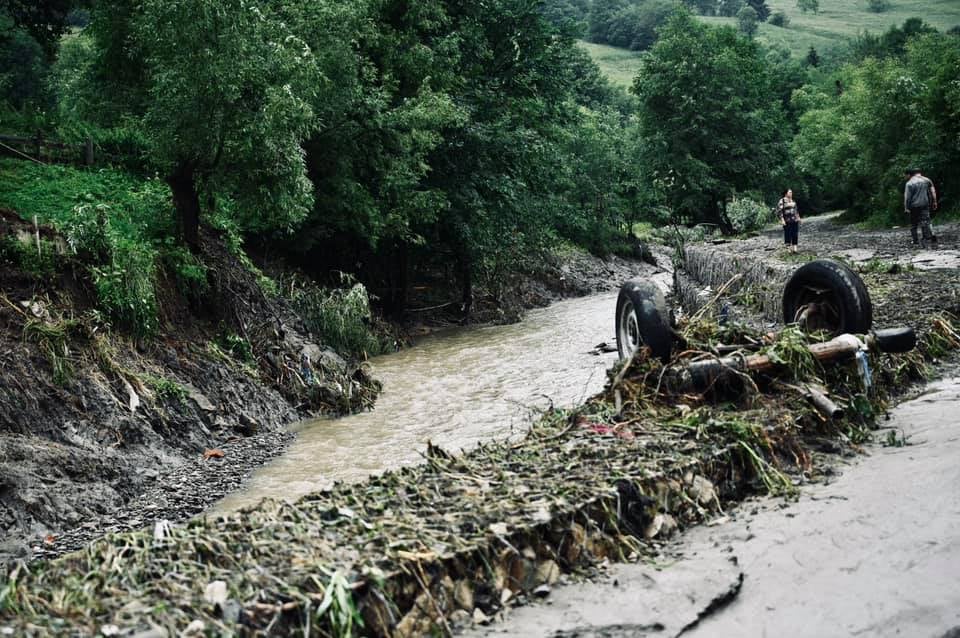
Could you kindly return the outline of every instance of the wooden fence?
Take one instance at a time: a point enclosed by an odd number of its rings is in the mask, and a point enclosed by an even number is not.
[[[88,137],[83,144],[70,144],[55,140],[45,139],[39,132],[35,137],[25,137],[0,135],[0,154],[32,160],[41,163],[56,163],[79,164],[90,166],[94,165],[94,146],[92,138]]]

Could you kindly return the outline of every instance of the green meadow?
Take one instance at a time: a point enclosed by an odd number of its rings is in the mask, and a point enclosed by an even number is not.
[[[890,9],[876,14],[868,10],[866,0],[820,0],[820,10],[816,13],[803,13],[797,7],[796,0],[766,0],[772,12],[781,11],[789,17],[789,24],[785,27],[779,27],[766,23],[760,23],[756,39],[768,45],[788,48],[795,57],[804,57],[812,45],[821,55],[843,47],[857,36],[865,32],[878,34],[913,17],[919,17],[932,26],[943,31],[960,24],[960,0],[891,0]],[[707,23],[736,25],[735,18],[713,17],[700,17]]]
[[[617,47],[580,41],[578,44],[589,53],[594,61],[605,75],[615,84],[627,88],[631,86],[639,70],[641,63],[641,53]]]

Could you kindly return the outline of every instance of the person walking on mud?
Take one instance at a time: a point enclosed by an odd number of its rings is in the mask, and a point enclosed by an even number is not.
[[[936,190],[931,179],[922,175],[920,168],[910,168],[905,173],[908,177],[904,190],[904,210],[910,217],[912,243],[915,247],[918,242],[918,225],[922,233],[919,242],[922,248],[927,248],[928,242],[936,245],[937,239],[933,234],[931,226],[931,211],[937,210],[938,204]]]
[[[787,189],[778,203],[776,209],[778,215],[782,226],[784,230],[784,243],[790,251],[796,252],[798,248],[799,226],[801,221],[798,208],[793,198],[793,194],[791,189]]]

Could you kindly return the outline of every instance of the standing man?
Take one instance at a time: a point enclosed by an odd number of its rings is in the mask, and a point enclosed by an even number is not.
[[[918,225],[923,233],[920,242],[921,248],[926,248],[929,242],[936,244],[937,240],[931,229],[931,210],[935,211],[938,206],[936,190],[931,180],[921,174],[920,168],[912,168],[905,172],[909,177],[904,190],[904,211],[910,215],[912,241],[913,245],[918,245]]]

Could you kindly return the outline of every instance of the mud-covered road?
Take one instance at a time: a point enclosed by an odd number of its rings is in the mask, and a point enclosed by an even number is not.
[[[607,581],[556,588],[547,604],[513,610],[505,623],[472,633],[476,636],[626,637],[807,636],[953,636],[960,631],[960,490],[960,423],[956,417],[960,402],[960,378],[954,377],[931,384],[922,396],[896,407],[876,439],[895,445],[871,445],[865,454],[840,467],[833,482],[804,488],[797,503],[776,499],[748,500],[710,525],[694,529],[667,546],[657,564],[611,567]]]
[[[796,503],[777,499],[755,499],[737,505],[712,524],[689,531],[664,548],[655,563],[611,567],[605,580],[555,588],[544,604],[512,610],[504,622],[472,631],[472,636],[705,636],[960,636],[960,452],[960,380],[954,366],[920,396],[895,408],[864,455],[843,462],[828,483],[804,486]],[[862,271],[881,321],[917,325],[933,305],[955,308],[960,278],[960,247],[956,223],[939,226],[939,249],[922,251],[909,246],[908,228],[866,231],[836,225],[832,216],[806,220],[801,230],[800,255],[786,255],[777,229],[729,245],[734,252],[799,264],[817,257],[843,258]]]

